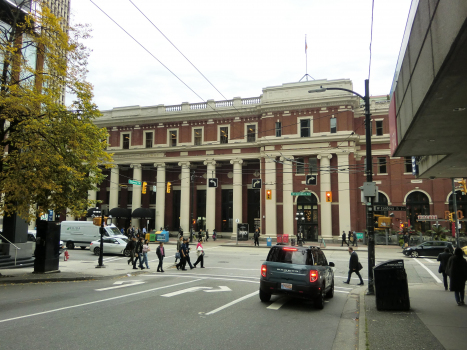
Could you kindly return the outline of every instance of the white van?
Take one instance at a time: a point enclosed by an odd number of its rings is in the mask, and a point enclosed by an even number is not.
[[[80,246],[82,250],[89,246],[91,242],[100,239],[99,226],[94,225],[92,221],[61,221],[60,238],[65,244],[68,249],[74,249],[75,246]],[[112,225],[104,227],[105,231],[105,236],[109,237],[126,238],[126,236],[122,235],[116,226],[112,224]]]

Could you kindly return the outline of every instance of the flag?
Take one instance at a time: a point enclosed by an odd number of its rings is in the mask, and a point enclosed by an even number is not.
[[[307,53],[307,42],[305,37],[305,53]]]

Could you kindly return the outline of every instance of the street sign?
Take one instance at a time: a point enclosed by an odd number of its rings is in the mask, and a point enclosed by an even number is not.
[[[141,186],[141,181],[133,180],[128,180],[128,183],[133,185],[137,185]]]
[[[255,189],[261,189],[262,185],[262,180],[260,179],[252,179],[252,188]]]
[[[417,219],[420,220],[437,220],[438,218],[438,216],[436,215],[418,215]]]
[[[48,221],[53,221],[53,217],[54,211],[49,209],[48,212]]]
[[[375,206],[374,209],[374,211],[406,211],[407,209],[406,207],[400,206]]]
[[[248,241],[248,237],[249,225],[246,223],[238,223],[237,226],[237,240],[240,241]]]
[[[311,192],[291,192],[291,195],[294,196],[311,196]]]
[[[213,188],[217,188],[218,186],[218,178],[209,178],[208,183],[208,187]]]
[[[306,184],[309,185],[316,185],[317,183],[317,177],[314,175],[306,175]]]

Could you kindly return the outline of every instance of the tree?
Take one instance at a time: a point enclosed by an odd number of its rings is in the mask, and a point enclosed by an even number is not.
[[[27,220],[35,219],[38,213],[50,209],[61,211],[68,208],[73,215],[82,215],[90,204],[87,191],[93,189],[104,179],[100,166],[111,162],[111,156],[105,151],[108,132],[95,126],[93,120],[101,114],[93,102],[92,85],[86,81],[88,50],[81,42],[91,36],[89,26],[65,27],[62,21],[52,14],[45,1],[33,0],[31,11],[28,4],[32,1],[16,1],[17,5],[2,4],[0,32],[0,143],[5,152],[0,155],[0,215],[10,215],[15,213]],[[73,102],[67,107],[60,102],[65,91],[73,95]]]

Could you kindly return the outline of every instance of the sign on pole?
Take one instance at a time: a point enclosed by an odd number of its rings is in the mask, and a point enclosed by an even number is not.
[[[374,206],[374,211],[406,211],[407,209],[406,207],[402,206]]]
[[[141,181],[133,180],[129,179],[131,180],[128,180],[128,183],[133,185],[137,185],[141,186]]]
[[[240,241],[248,241],[248,237],[249,227],[248,223],[238,223],[237,226],[237,240]]]
[[[218,178],[209,178],[208,185],[208,187],[213,188],[217,188],[218,186]]]
[[[255,189],[261,189],[262,185],[262,180],[260,179],[252,179],[252,188]]]
[[[316,185],[317,183],[317,179],[316,175],[306,175],[306,184],[309,185]]]
[[[311,192],[291,192],[291,195],[294,196],[311,196]]]

